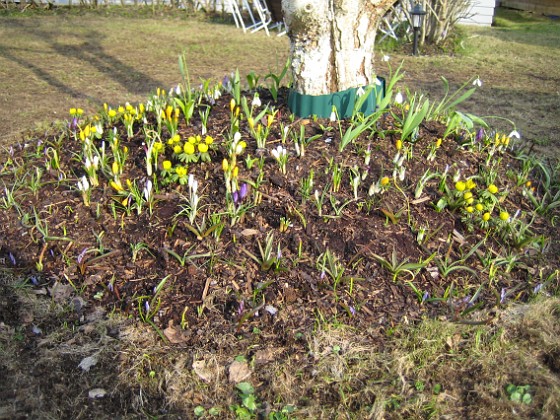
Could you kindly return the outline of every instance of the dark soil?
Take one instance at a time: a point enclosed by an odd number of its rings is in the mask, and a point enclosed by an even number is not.
[[[215,139],[210,151],[211,162],[190,163],[188,170],[198,181],[202,205],[193,227],[182,212],[189,187],[175,183],[166,184],[161,176],[152,214],[145,204],[140,214],[108,185],[112,174],[100,175],[100,186],[92,190],[91,204],[86,207],[75,185],[84,174],[81,143],[68,127],[12,147],[0,169],[4,201],[15,181],[24,179],[28,187],[40,171],[40,188],[23,187],[12,190],[17,205],[0,212],[0,269],[24,276],[31,287],[56,301],[58,291],[72,287],[73,302],[65,317],[69,325],[84,326],[94,313],[118,313],[151,325],[167,343],[192,349],[248,348],[262,342],[269,348],[290,348],[306,357],[307,351],[300,338],[318,323],[339,323],[355,327],[380,344],[398,324],[415,322],[427,316],[463,322],[491,322],[493,309],[510,301],[526,301],[540,281],[538,272],[550,272],[559,265],[559,236],[551,215],[535,218],[526,242],[514,244],[510,236],[502,238],[476,226],[471,230],[459,210],[436,211],[435,205],[442,196],[437,180],[429,181],[420,197],[413,197],[416,186],[427,169],[442,172],[449,168],[447,189],[454,191],[452,175],[460,171],[462,179],[479,174],[485,165],[485,154],[468,150],[469,133],[444,139],[433,162],[425,158],[446,129],[438,122],[423,123],[414,142],[405,142],[405,149],[413,150],[413,158],[405,161],[406,176],[395,185],[391,175],[398,137],[396,123],[390,112],[382,117],[374,131],[363,135],[341,153],[338,123],[320,119],[291,119],[284,90],[275,103],[267,91],[260,91],[260,98],[278,110],[265,150],[258,150],[244,120],[240,129],[247,146],[239,163],[239,182],[257,183],[260,172],[257,164],[248,169],[244,158],[264,156],[263,178],[258,188],[249,187],[249,194],[240,204],[250,207],[235,225],[225,215],[212,229],[212,217],[226,210],[226,191],[222,161],[227,156],[225,144],[230,125],[230,98],[227,93],[212,104],[207,133]],[[522,172],[522,162],[510,150],[496,153],[498,187],[510,192],[502,206],[529,219],[533,206],[514,176]],[[136,124],[131,138],[120,122],[114,126],[129,154],[121,179],[134,181],[142,188],[146,179],[143,126]],[[285,143],[290,155],[285,176],[269,152],[281,143],[282,126],[291,126],[294,132],[318,137],[307,145],[304,156],[297,158],[291,138]],[[511,272],[501,268],[491,279],[483,256],[517,257]],[[201,119],[196,111],[190,126],[180,122],[179,134],[184,139],[201,133]],[[7,326],[21,316],[20,309],[5,299],[0,318]],[[476,246],[476,250],[462,264],[470,268],[443,273],[436,262],[460,261]],[[394,275],[380,262],[380,257],[398,264],[428,262]],[[368,171],[355,199],[349,180],[352,168]],[[320,262],[327,251],[336,257],[342,274],[335,282],[334,268],[321,269]],[[385,175],[391,178],[387,191],[368,197],[368,186]],[[251,255],[259,257],[271,233],[272,264],[259,264]],[[344,169],[340,190],[331,193],[333,164]],[[528,176],[537,198],[542,197],[541,173],[534,170]],[[303,195],[300,182],[314,172],[314,185],[309,198]],[[59,154],[60,169],[44,169],[55,150]],[[312,194],[316,188],[326,198],[319,212]],[[371,162],[366,167],[363,153],[371,147]],[[169,150],[159,158],[159,167],[172,156]],[[417,240],[420,227],[428,229],[424,241]],[[546,238],[546,246],[537,247],[541,235]],[[31,323],[23,333],[33,336]],[[252,205],[258,192],[263,200]],[[155,115],[147,114],[148,121],[155,123]],[[112,125],[105,125],[104,134],[112,131]],[[49,324],[35,326],[48,332]],[[164,129],[163,143],[171,137]]]

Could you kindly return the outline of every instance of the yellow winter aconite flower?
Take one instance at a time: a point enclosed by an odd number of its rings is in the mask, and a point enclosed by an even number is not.
[[[188,143],[194,144],[198,141],[197,140],[194,136],[190,136],[187,141],[188,141]]]
[[[476,183],[471,179],[470,179],[466,181],[466,188],[470,190],[476,188]]]
[[[498,192],[498,187],[496,185],[492,184],[490,184],[487,189],[490,193],[495,194]]]
[[[492,215],[488,212],[487,212],[482,215],[482,219],[483,221],[487,221],[490,220],[491,216]]]
[[[164,146],[162,142],[161,142],[158,141],[153,143],[153,151],[157,153],[160,153],[164,151]]]
[[[480,212],[484,210],[484,206],[480,203],[478,203],[475,205],[475,209]]]
[[[183,148],[184,153],[189,154],[193,154],[195,153],[195,149],[193,144],[189,142],[187,144],[186,142]]]
[[[387,186],[389,184],[390,180],[390,178],[388,177],[384,177],[380,180],[380,184],[383,186]]]
[[[466,207],[465,209],[468,213],[472,213],[474,212],[474,208],[471,206]]]
[[[175,144],[180,143],[181,139],[180,135],[179,134],[175,134],[175,135],[171,137],[170,141],[171,143],[169,144]]]
[[[464,191],[466,189],[466,185],[465,182],[461,181],[457,181],[455,185],[455,189],[460,192]]]
[[[508,212],[506,211],[502,211],[499,216],[502,221],[506,221],[508,220],[510,216]]]
[[[117,113],[114,109],[110,109],[108,112],[108,116],[112,118],[116,117]]]
[[[473,194],[469,191],[470,192],[466,192],[463,194],[463,198],[466,200],[468,200],[472,198],[473,196]]]
[[[180,144],[178,144],[174,146],[173,150],[175,154],[177,154],[181,153],[183,149]]]
[[[208,145],[204,143],[200,143],[197,145],[199,153],[206,153],[208,150]]]
[[[205,142],[207,145],[211,145],[213,143],[214,139],[210,136],[206,136],[205,138]]]
[[[183,177],[187,175],[187,170],[185,167],[181,166],[177,166],[175,169],[175,173],[180,177]]]
[[[162,164],[163,169],[167,171],[169,171],[172,167],[172,162],[168,160],[164,160]]]

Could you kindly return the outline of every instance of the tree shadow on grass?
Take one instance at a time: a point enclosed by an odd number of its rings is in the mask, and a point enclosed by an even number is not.
[[[87,63],[92,68],[102,73],[122,86],[128,92],[135,95],[147,95],[156,88],[164,86],[162,82],[151,77],[105,51],[100,41],[106,36],[98,31],[90,31],[83,36],[77,32],[69,42],[61,42],[55,38],[56,33],[39,28],[29,26],[23,29],[28,36],[32,36],[48,44],[53,52],[51,60],[56,60],[64,57],[76,61]],[[69,86],[40,66],[11,52],[12,48],[0,45],[0,55],[33,72],[39,79],[44,81],[62,93],[66,94],[78,99],[87,99],[97,103],[104,102],[101,99],[88,95]],[[28,26],[17,20],[10,20],[9,25]]]

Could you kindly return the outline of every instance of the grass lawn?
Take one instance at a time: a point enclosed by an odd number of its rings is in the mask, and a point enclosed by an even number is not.
[[[388,96],[405,93],[405,104],[392,104],[368,120],[373,128],[345,142],[347,132],[364,122],[359,115],[345,121],[292,119],[286,107],[286,89],[276,92],[264,75],[280,73],[288,56],[288,38],[243,33],[222,17],[105,9],[23,13],[3,10],[0,16],[0,143],[3,147],[0,173],[0,369],[9,380],[0,381],[0,418],[299,418],[558,418],[560,414],[560,239],[559,232],[560,180],[558,122],[560,24],[545,18],[501,9],[494,28],[462,28],[463,35],[452,51],[415,57],[381,44],[378,56],[389,53],[390,63],[379,61],[379,74],[390,77],[402,61],[403,76]],[[408,118],[444,96],[442,77],[448,80],[452,92],[479,76],[483,83],[459,109],[483,117],[491,127],[482,132],[467,123],[446,131],[453,109],[429,113],[407,130]],[[258,105],[252,90],[238,96],[234,87],[218,83],[235,70],[260,76]],[[177,61],[184,54],[196,94],[166,92],[184,81]]]

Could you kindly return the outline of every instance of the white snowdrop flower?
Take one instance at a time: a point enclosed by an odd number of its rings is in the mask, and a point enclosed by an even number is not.
[[[363,88],[364,87],[359,87],[356,92],[356,95],[359,97],[365,94],[365,92]]]
[[[261,106],[262,104],[260,99],[257,93],[256,92],[252,101],[252,106],[257,108]]]
[[[337,119],[336,114],[337,113],[333,110],[330,115],[330,118],[329,118],[331,122],[335,122]]]
[[[375,85],[378,86],[382,86],[382,81],[378,78],[376,78],[374,82]]]
[[[482,82],[480,78],[477,77],[473,82],[472,84],[475,86],[480,87],[482,86]]]
[[[518,139],[522,138],[521,137],[520,133],[516,130],[514,130],[507,136],[510,138],[514,137]]]
[[[396,94],[395,99],[395,103],[400,104],[402,104],[404,102],[404,98],[401,92],[400,91]]]
[[[388,62],[390,59],[391,58],[387,55],[383,55],[382,60],[384,62]]]

